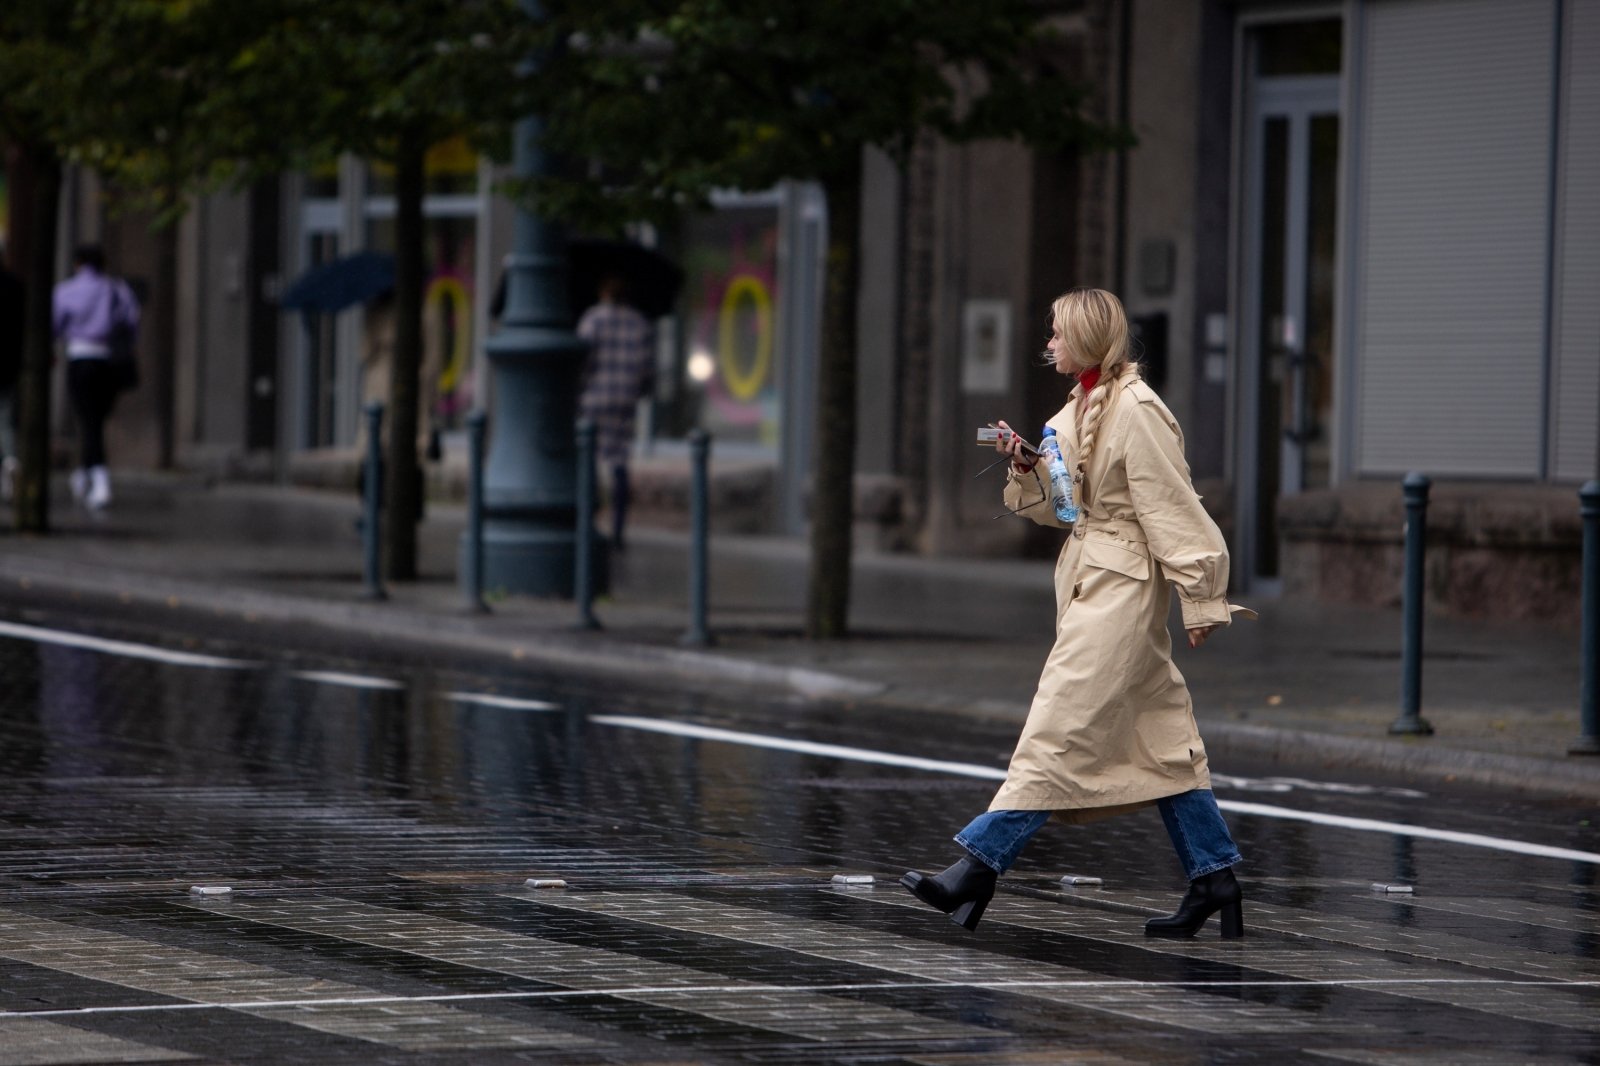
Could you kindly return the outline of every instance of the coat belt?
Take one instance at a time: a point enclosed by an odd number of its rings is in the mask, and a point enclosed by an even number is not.
[[[1086,513],[1080,517],[1074,528],[1073,535],[1081,540],[1091,532],[1102,532],[1117,538],[1133,541],[1142,544],[1148,543],[1145,533],[1137,519],[1130,518],[1124,519],[1094,516]]]

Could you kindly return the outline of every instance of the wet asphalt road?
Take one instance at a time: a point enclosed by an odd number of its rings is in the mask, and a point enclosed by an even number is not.
[[[1383,780],[1283,778],[1257,766],[1219,765],[1219,793],[1245,857],[1247,939],[1223,944],[1213,922],[1195,942],[1146,941],[1141,924],[1181,894],[1181,875],[1154,811],[1076,829],[1046,828],[1008,878],[975,935],[916,904],[894,881],[906,867],[938,868],[956,856],[948,837],[986,804],[1013,738],[1004,728],[932,714],[907,718],[868,708],[751,702],[736,691],[640,692],[593,680],[455,671],[449,663],[394,659],[361,644],[311,649],[183,640],[151,630],[108,633],[69,616],[31,613],[0,639],[0,1064],[83,1062],[578,1063],[1600,1063],[1600,866],[1579,856],[1518,853],[1519,845],[1600,852],[1600,819],[1588,808],[1394,787]],[[66,646],[56,633],[80,630],[233,661],[160,663],[136,648]],[[1475,837],[1468,841],[1304,821],[1307,815],[1405,824]],[[1066,873],[1102,877],[1103,888],[1061,889]],[[966,766],[886,765],[874,752]],[[1374,881],[1414,885],[1413,896],[1374,893]],[[834,886],[833,874],[877,877],[870,887]],[[684,726],[725,730],[711,738],[658,732]],[[526,878],[564,879],[566,889],[527,889]],[[195,885],[231,887],[227,896],[194,896]],[[798,751],[795,740],[845,747]]]

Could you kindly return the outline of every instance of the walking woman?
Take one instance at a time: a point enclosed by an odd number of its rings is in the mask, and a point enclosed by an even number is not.
[[[65,343],[67,358],[67,384],[81,435],[80,463],[70,476],[71,493],[91,511],[100,511],[111,503],[111,485],[106,454],[104,428],[121,387],[115,349],[118,344],[130,344],[140,318],[140,306],[126,282],[105,274],[104,252],[97,244],[77,247],[74,257],[75,273],[55,287],[53,294],[53,333]]]
[[[1008,509],[1046,525],[1071,531],[1056,564],[1057,633],[1006,777],[989,808],[954,838],[967,854],[937,876],[908,872],[900,883],[969,931],[975,928],[994,893],[997,877],[1014,863],[1025,843],[1053,816],[1068,823],[1086,822],[1156,804],[1190,885],[1175,915],[1147,921],[1146,936],[1192,937],[1212,914],[1220,912],[1223,937],[1243,935],[1241,891],[1231,868],[1242,860],[1211,792],[1207,760],[1185,682],[1173,663],[1167,624],[1171,585],[1177,588],[1190,647],[1198,647],[1235,612],[1255,615],[1226,601],[1230,559],[1223,539],[1191,485],[1180,428],[1130,358],[1127,316],[1115,295],[1102,290],[1073,290],[1055,300],[1049,353],[1059,373],[1078,376],[1065,408],[1049,421],[1061,443],[1081,516],[1070,526],[1057,521],[1045,473],[1009,433],[996,446],[1011,458],[1004,499]]]

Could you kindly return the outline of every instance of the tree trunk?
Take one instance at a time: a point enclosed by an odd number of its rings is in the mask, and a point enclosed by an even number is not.
[[[409,133],[401,138],[396,160],[395,343],[391,366],[390,403],[385,419],[387,426],[383,524],[385,569],[388,580],[413,580],[417,575],[417,525],[421,501],[417,446],[422,345],[424,157],[427,146],[421,137]]]
[[[49,525],[50,426],[53,353],[52,302],[62,169],[54,149],[38,144],[23,145],[18,159],[27,198],[26,221],[14,234],[14,249],[26,289],[26,315],[23,359],[15,397],[19,424],[18,439],[19,462],[15,499],[16,527],[22,532],[47,533]]]
[[[811,552],[806,632],[810,639],[837,639],[847,634],[853,518],[857,379],[857,313],[861,170],[859,163],[827,183],[828,240],[821,348],[818,371],[814,469],[811,496]]]

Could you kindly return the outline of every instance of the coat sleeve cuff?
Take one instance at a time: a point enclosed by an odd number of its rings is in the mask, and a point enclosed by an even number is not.
[[[1198,600],[1182,599],[1182,611],[1184,627],[1190,629],[1212,625],[1228,625],[1231,621],[1231,614],[1228,602],[1224,596],[1212,599]]]

